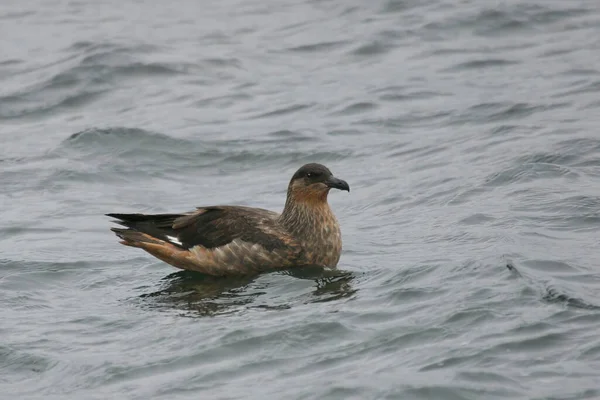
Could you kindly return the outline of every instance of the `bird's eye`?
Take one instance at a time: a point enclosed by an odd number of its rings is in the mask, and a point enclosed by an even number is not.
[[[310,172],[306,174],[306,177],[310,178],[314,176],[314,174]]]

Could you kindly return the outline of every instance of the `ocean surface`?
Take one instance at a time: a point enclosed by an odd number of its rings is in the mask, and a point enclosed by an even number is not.
[[[600,2],[537,0],[328,0],[8,1],[0,7],[0,398],[60,400],[133,399],[404,399],[600,399]],[[321,162],[350,184],[352,192],[332,192],[329,200],[342,226],[344,249],[337,271],[287,271],[250,278],[220,279],[179,271],[139,250],[119,245],[105,212],[183,212],[205,205],[238,204],[281,210],[290,176],[306,162]]]

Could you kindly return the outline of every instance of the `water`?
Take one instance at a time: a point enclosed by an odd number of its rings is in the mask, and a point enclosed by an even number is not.
[[[0,398],[39,399],[585,399],[600,398],[600,278],[599,269],[600,183],[600,8],[596,1],[320,1],[46,1],[4,2],[0,7],[0,214]],[[334,192],[329,199],[342,225],[344,249],[338,273],[303,272],[266,274],[252,279],[217,280],[178,271],[140,251],[119,245],[110,230],[106,212],[180,212],[204,205],[234,203],[281,210],[289,177],[302,164],[313,161],[324,163],[353,187],[351,193]]]

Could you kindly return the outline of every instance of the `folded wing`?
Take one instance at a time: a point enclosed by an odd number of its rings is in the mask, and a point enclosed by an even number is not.
[[[179,214],[106,214],[128,229],[112,229],[124,240],[124,244],[140,247],[175,266],[186,269],[193,269],[219,275],[238,271],[290,266],[300,253],[302,249],[291,236],[274,222],[278,214],[267,210],[233,206],[200,207],[194,212]],[[140,236],[147,237],[155,243],[144,244]],[[165,245],[157,244],[158,240]]]

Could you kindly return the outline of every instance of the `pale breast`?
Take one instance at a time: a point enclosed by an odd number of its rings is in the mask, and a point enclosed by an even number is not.
[[[303,243],[305,262],[311,265],[317,265],[325,267],[336,267],[341,255],[342,245],[341,233],[338,221],[332,213],[324,213],[317,218],[309,231],[304,237]]]

